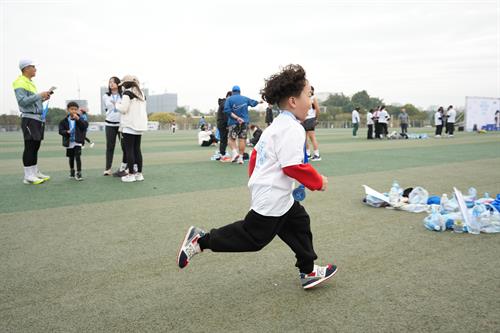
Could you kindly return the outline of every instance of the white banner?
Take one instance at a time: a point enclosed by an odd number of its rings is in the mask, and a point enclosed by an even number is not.
[[[466,97],[465,114],[465,129],[468,131],[472,131],[475,124],[478,130],[480,130],[482,126],[491,125],[496,123],[495,118],[495,112],[500,109],[500,98],[478,97]]]

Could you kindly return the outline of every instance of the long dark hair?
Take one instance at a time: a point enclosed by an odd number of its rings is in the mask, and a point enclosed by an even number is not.
[[[118,92],[121,97],[122,95],[122,87],[119,85],[121,81],[120,80],[118,77],[114,76],[108,80],[108,92],[106,94],[109,96],[111,96],[112,93],[110,88],[109,87],[109,81],[113,80],[114,83],[117,84],[118,88]]]

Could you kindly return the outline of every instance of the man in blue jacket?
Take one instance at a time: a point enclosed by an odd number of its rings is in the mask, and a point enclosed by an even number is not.
[[[260,103],[256,101],[241,95],[241,91],[239,86],[235,85],[232,89],[232,95],[225,101],[224,110],[228,117],[228,131],[229,135],[228,139],[228,143],[232,151],[232,155],[231,162],[236,162],[239,164],[243,164],[243,156],[246,143],[249,120],[248,107],[254,107]],[[238,144],[237,146],[236,139],[238,139]]]

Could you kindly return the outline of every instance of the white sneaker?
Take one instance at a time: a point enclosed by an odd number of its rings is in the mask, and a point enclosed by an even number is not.
[[[239,154],[235,154],[231,159],[232,164],[233,163],[237,162],[240,156]]]
[[[135,174],[135,180],[138,181],[144,181],[144,177],[143,174],[138,172],[138,173]]]
[[[244,164],[243,156],[240,155],[238,159],[237,158],[237,163],[240,164]]]
[[[30,177],[22,179],[24,184],[29,184],[36,185],[40,184],[44,182],[44,180],[37,177],[32,176]]]
[[[93,141],[90,145],[90,148],[94,148],[95,144]]]
[[[135,174],[128,174],[125,176],[121,177],[121,181],[124,182],[135,182],[136,180]]]
[[[110,169],[106,170],[103,172],[104,177],[105,176],[109,176],[113,174],[112,170]]]
[[[435,135],[436,138],[441,138],[441,135]]]
[[[47,175],[45,175],[39,171],[37,171],[36,175],[35,173],[36,178],[42,179],[44,181],[50,180],[51,177]]]

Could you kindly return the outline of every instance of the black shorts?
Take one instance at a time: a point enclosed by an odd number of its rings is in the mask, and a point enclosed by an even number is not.
[[[23,117],[21,121],[21,128],[23,132],[23,136],[25,141],[31,140],[36,141],[42,141],[44,137],[44,129],[45,125],[43,122],[33,119],[29,118],[25,118]]]
[[[308,118],[310,119],[306,119],[302,124],[306,132],[307,131],[313,131],[315,130],[316,122],[316,118]]]
[[[76,146],[72,148],[67,148],[66,151],[66,156],[69,157],[74,157],[81,156],[81,146]]]
[[[247,132],[248,128],[246,123],[241,123],[243,124],[238,124],[229,126],[229,137],[234,140],[238,138],[241,139],[246,139],[247,137]]]

